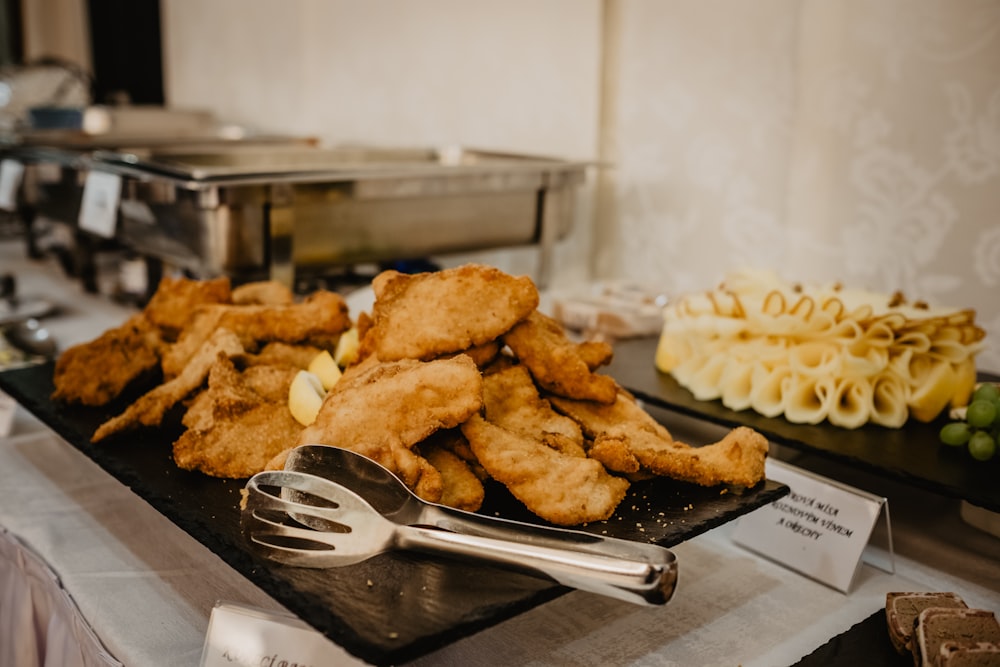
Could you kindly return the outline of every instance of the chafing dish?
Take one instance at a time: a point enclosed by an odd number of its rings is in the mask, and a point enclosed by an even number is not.
[[[321,273],[336,267],[511,246],[538,245],[540,255],[537,281],[546,282],[552,248],[572,229],[575,187],[584,180],[586,165],[556,159],[467,149],[409,149],[356,147],[234,146],[209,150],[187,150],[167,147],[128,151],[96,151],[89,168],[116,173],[123,179],[116,238],[137,252],[169,262],[200,277],[227,275],[240,279],[272,278],[292,285],[297,274]]]

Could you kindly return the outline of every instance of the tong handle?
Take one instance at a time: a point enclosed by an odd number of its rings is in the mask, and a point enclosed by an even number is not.
[[[395,543],[401,548],[427,552],[441,552],[465,558],[483,560],[549,578],[563,585],[633,603],[656,605],[663,605],[672,597],[677,581],[676,561],[672,553],[661,548],[661,562],[650,562],[646,559],[626,559],[619,556],[609,556],[448,531],[420,526],[398,526]]]
[[[442,505],[427,503],[420,518],[420,523],[457,533],[530,544],[538,546],[615,558],[634,560],[645,560],[651,563],[661,563],[675,560],[673,554],[665,547],[651,543],[645,543],[603,536],[574,529],[549,527],[464,511]]]

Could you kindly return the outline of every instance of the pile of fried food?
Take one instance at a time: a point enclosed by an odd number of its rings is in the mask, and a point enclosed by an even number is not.
[[[539,294],[533,282],[487,266],[472,264],[417,275],[385,270],[373,279],[374,305],[352,321],[342,296],[320,289],[299,300],[286,288],[269,280],[233,287],[226,278],[200,281],[166,277],[144,310],[94,340],[66,350],[55,363],[53,400],[99,407],[157,384],[95,430],[94,443],[161,423],[178,408],[184,431],[172,446],[177,466],[224,478],[246,478],[264,469],[280,469],[288,451],[301,444],[332,444],[364,454],[391,470],[423,499],[472,511],[481,507],[486,477],[498,480],[535,515],[558,525],[575,525],[610,518],[634,480],[660,475],[700,485],[753,486],[764,478],[767,439],[751,429],[738,426],[717,443],[696,447],[677,441],[609,376],[595,371],[611,360],[612,348],[602,341],[573,342],[559,323],[538,310]],[[358,344],[337,382],[325,394],[313,421],[303,426],[289,409],[289,391],[296,375],[349,334],[358,335]]]

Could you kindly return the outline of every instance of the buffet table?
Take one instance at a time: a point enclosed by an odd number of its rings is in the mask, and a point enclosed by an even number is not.
[[[895,556],[894,574],[864,564],[852,589],[846,595],[742,549],[732,541],[730,523],[673,547],[681,569],[675,597],[665,607],[645,608],[575,591],[425,655],[411,664],[608,665],[722,664],[775,665],[808,664],[809,654],[882,609],[886,592],[900,590],[954,590],[970,604],[1000,611],[1000,540],[962,522],[957,501],[868,473],[830,465],[823,472],[889,500]],[[0,665],[54,664],[198,665],[213,607],[222,600],[280,613],[281,605],[22,408],[15,407],[10,433],[0,442],[0,624]],[[0,266],[17,274],[22,293],[48,295],[60,308],[44,322],[63,347],[91,339],[132,312],[102,296],[87,294],[53,263],[27,260],[19,242],[0,243]],[[691,433],[692,439],[712,436],[713,427],[679,416],[667,426]],[[331,642],[328,664],[361,664]],[[801,454],[777,451],[773,454],[795,460]]]

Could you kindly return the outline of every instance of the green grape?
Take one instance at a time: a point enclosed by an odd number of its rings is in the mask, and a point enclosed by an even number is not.
[[[967,406],[966,413],[966,421],[972,428],[987,428],[993,423],[997,416],[997,406],[994,402],[984,399],[978,399],[973,401]]]
[[[993,383],[984,383],[976,388],[971,398],[972,401],[984,399],[996,403],[1000,400],[1000,387]]]
[[[958,421],[949,423],[943,426],[939,435],[941,442],[947,445],[954,446],[961,446],[966,444],[971,438],[972,432],[967,423]]]
[[[992,436],[986,431],[976,431],[971,437],[968,443],[968,450],[971,456],[977,460],[982,461],[987,461],[993,457],[996,451],[996,443]]]

